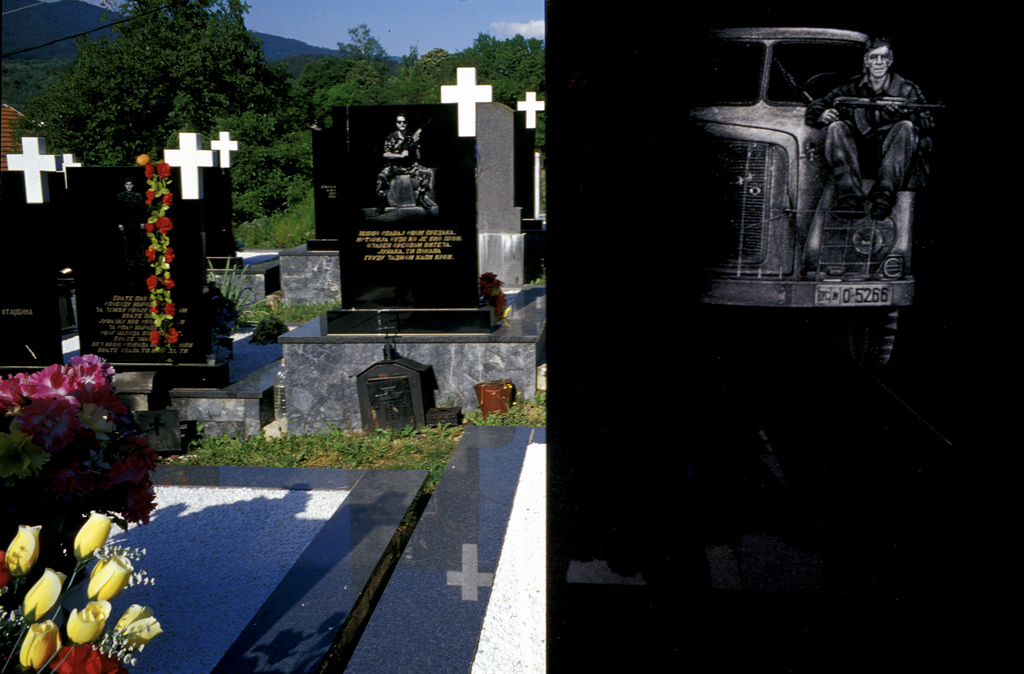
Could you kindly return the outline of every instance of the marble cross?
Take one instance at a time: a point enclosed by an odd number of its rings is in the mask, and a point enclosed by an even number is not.
[[[472,137],[476,135],[476,102],[492,102],[492,85],[476,85],[476,69],[471,67],[457,68],[457,85],[445,85],[440,87],[441,103],[454,103],[458,105],[458,136],[463,137]]]
[[[221,131],[219,135],[219,139],[210,143],[211,149],[218,152],[219,156],[219,166],[222,168],[231,168],[231,153],[238,150],[238,142],[230,139],[230,132],[226,131]]]
[[[196,133],[179,133],[179,149],[164,149],[164,160],[169,166],[181,168],[181,198],[188,200],[197,200],[203,198],[202,182],[200,178],[200,168],[211,168],[216,166],[216,153],[211,150],[203,150],[201,135]]]
[[[67,171],[68,168],[79,168],[83,166],[82,162],[77,162],[73,154],[62,154],[62,166],[61,171],[64,175],[65,185],[66,189],[68,184]]]
[[[532,129],[536,128],[537,112],[545,110],[545,101],[537,101],[535,92],[526,92],[526,101],[517,101],[517,110],[522,111],[526,111],[526,128]]]
[[[49,201],[48,181],[41,175],[46,172],[60,172],[62,167],[62,158],[55,155],[45,155],[45,139],[40,137],[22,137],[22,154],[7,154],[8,170],[24,172],[26,196],[26,203],[45,203]]]
[[[478,601],[478,587],[492,587],[494,579],[494,573],[481,573],[478,569],[478,544],[462,544],[462,571],[447,571],[446,585],[461,585],[461,600]]]

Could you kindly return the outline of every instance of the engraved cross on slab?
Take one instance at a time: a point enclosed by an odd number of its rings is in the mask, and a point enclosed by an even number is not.
[[[544,101],[537,101],[535,92],[526,92],[526,101],[517,101],[517,111],[526,111],[526,128],[536,128],[537,112],[546,110]]]
[[[478,569],[478,545],[467,543],[462,545],[462,571],[447,571],[447,585],[456,585],[461,586],[461,598],[465,601],[478,601],[478,587],[492,587],[494,579],[494,573],[485,572],[481,573]]]
[[[219,166],[222,168],[231,168],[231,153],[238,150],[238,142],[230,138],[230,132],[224,131],[220,131],[218,140],[210,142],[211,149],[218,152],[219,158]]]
[[[457,85],[442,85],[440,89],[441,103],[458,103],[458,136],[463,137],[472,137],[476,135],[476,102],[492,102],[492,85],[476,85],[476,68],[457,68]]]
[[[49,192],[47,180],[41,175],[45,172],[60,172],[62,167],[62,158],[55,155],[45,155],[45,139],[38,137],[22,137],[22,154],[7,154],[8,170],[24,172],[26,196],[26,203],[44,203],[49,202]]]
[[[211,150],[203,150],[201,135],[196,133],[179,133],[179,149],[164,149],[164,159],[169,166],[181,168],[181,198],[188,200],[197,200],[203,198],[202,182],[200,180],[200,168],[211,168],[216,166],[216,153]]]

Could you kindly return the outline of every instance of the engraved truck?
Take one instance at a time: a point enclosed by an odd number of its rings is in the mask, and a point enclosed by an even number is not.
[[[698,168],[692,173],[704,210],[698,233],[703,303],[720,305],[803,308],[804,313],[843,325],[852,354],[862,362],[886,362],[892,347],[898,310],[912,304],[914,285],[911,267],[914,190],[902,188],[890,215],[882,220],[840,211],[831,170],[824,158],[825,131],[806,124],[807,104],[827,94],[862,71],[867,35],[845,30],[797,28],[752,28],[715,31],[699,49],[692,80],[695,99],[689,113],[691,137],[687,163]],[[853,98],[836,104],[856,108],[868,108],[892,102]],[[872,174],[865,169],[864,194],[870,190]]]

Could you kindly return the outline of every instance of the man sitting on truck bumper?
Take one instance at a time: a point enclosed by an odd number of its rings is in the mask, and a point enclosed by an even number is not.
[[[906,188],[916,161],[920,161],[920,150],[929,142],[925,136],[934,125],[920,89],[915,84],[890,71],[893,60],[892,47],[886,38],[874,38],[866,43],[863,73],[809,104],[806,111],[806,123],[817,128],[826,128],[825,157],[833,171],[837,192],[837,211],[857,217],[863,213],[868,201],[872,219],[880,221],[889,217],[896,200],[896,191]],[[878,170],[875,183],[866,198],[863,192],[863,171]]]

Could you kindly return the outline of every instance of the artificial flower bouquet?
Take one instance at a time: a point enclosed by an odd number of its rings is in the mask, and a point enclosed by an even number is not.
[[[74,536],[93,510],[110,516],[123,528],[129,523],[147,523],[155,505],[151,474],[158,458],[113,387],[113,368],[98,356],[73,357],[68,365],[55,364],[33,374],[19,373],[0,380],[0,490],[0,541],[15,535],[18,525],[42,526],[43,564],[66,574],[70,569],[67,557]]]
[[[44,672],[50,670],[63,674],[126,674],[125,663],[135,664],[135,654],[162,630],[151,608],[134,604],[128,607],[111,631],[104,632],[113,609],[111,601],[127,587],[150,582],[144,571],[136,571],[132,561],[145,552],[107,544],[112,522],[110,517],[93,512],[75,536],[71,553],[74,565],[70,576],[50,568],[40,569],[41,526],[21,526],[6,550],[0,550],[0,672]],[[66,599],[83,594],[84,607],[68,610],[64,605]],[[76,578],[91,565],[92,571],[76,585]]]
[[[489,272],[480,275],[479,284],[480,290],[479,307],[489,306],[492,307],[493,315],[493,322],[497,322],[507,316],[509,309],[504,291],[500,288],[505,284],[497,278],[496,274]]]

